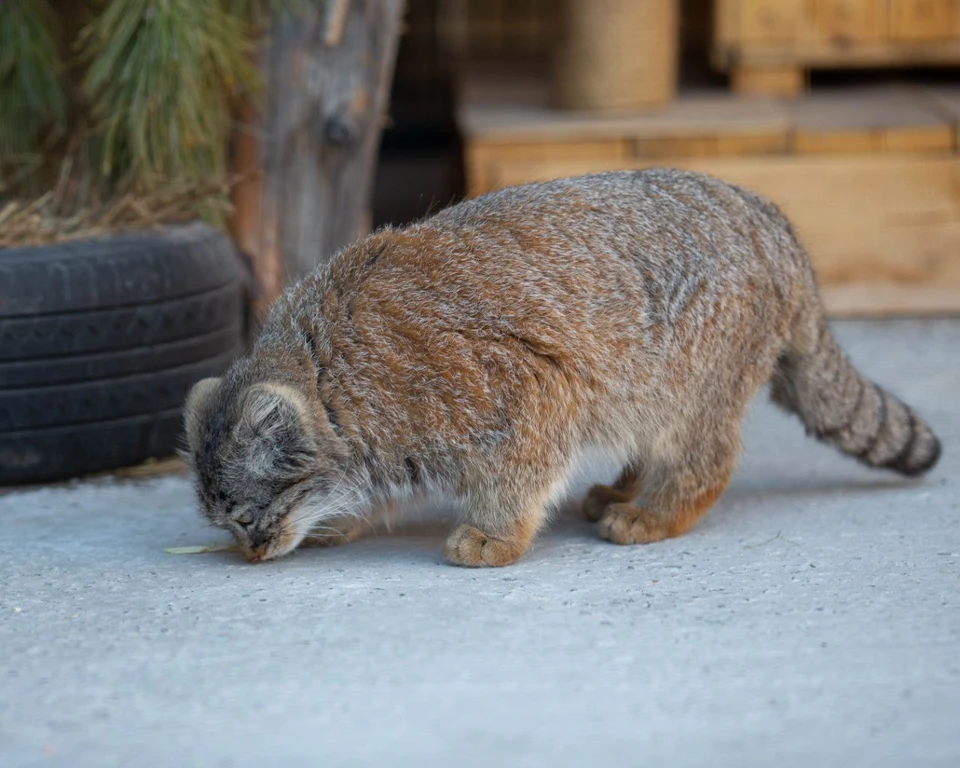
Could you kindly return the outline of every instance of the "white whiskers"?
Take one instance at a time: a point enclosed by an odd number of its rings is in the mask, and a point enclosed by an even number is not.
[[[340,518],[351,518],[365,521],[368,504],[368,495],[362,492],[363,480],[359,479],[345,486],[346,473],[344,472],[329,493],[320,495],[314,499],[308,498],[286,515],[283,521],[283,528],[291,549],[305,539],[316,540],[344,534],[335,527],[323,525],[324,521],[328,521]]]

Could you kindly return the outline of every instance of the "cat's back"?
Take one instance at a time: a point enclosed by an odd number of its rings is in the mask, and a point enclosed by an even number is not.
[[[311,295],[302,305],[351,318],[363,313],[377,323],[425,328],[515,326],[519,321],[564,333],[574,327],[609,323],[602,317],[612,311],[625,321],[648,308],[654,321],[676,319],[680,312],[727,297],[751,295],[757,305],[786,296],[805,270],[802,253],[779,210],[760,197],[707,175],[668,169],[610,172],[508,188],[462,202],[409,227],[380,231],[340,253],[307,289]],[[504,327],[489,328],[492,335],[502,335]]]
[[[780,294],[806,270],[805,259],[787,220],[772,203],[747,190],[703,174],[670,168],[600,173],[503,189],[466,201],[441,212],[410,229],[427,242],[439,244],[438,248],[424,247],[424,256],[442,260],[448,267],[458,260],[475,273],[486,268],[501,274],[514,270],[562,280],[566,274],[595,281],[591,284],[602,289],[607,281],[596,282],[598,272],[615,275],[617,285],[632,281],[669,287],[679,282],[710,280],[731,289],[738,285],[772,280]]]
[[[745,220],[756,216],[767,217],[776,227],[787,224],[768,201],[735,185],[701,173],[667,168],[655,168],[632,171],[611,171],[510,187],[467,200],[437,213],[419,225],[438,229],[465,230],[506,226],[545,228],[555,227],[572,235],[584,229],[593,237],[618,234],[628,229],[637,234],[653,233],[678,225],[697,228],[702,224]]]
[[[606,172],[506,188],[457,204],[414,226],[415,230],[438,238],[478,244],[480,248],[470,248],[471,256],[501,260],[528,260],[549,270],[578,269],[599,260],[606,269],[628,263],[648,276],[669,277],[673,275],[710,276],[734,283],[760,271],[786,273],[797,272],[799,249],[788,221],[774,205],[756,194],[716,178],[695,172],[661,168],[632,171]]]

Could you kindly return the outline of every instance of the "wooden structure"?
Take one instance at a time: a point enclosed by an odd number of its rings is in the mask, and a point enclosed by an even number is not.
[[[741,95],[794,96],[802,92],[809,69],[919,65],[960,64],[960,0],[715,0],[713,60],[718,68],[729,73],[734,90]]]
[[[960,313],[960,88],[888,87],[798,94],[807,67],[960,61],[960,0],[637,0],[636,6],[619,0],[564,1],[566,7],[661,11],[662,30],[676,23],[666,10],[713,7],[713,61],[732,72],[735,89],[747,93],[787,93],[801,97],[790,100],[741,99],[722,86],[669,98],[677,71],[649,81],[651,91],[662,86],[655,110],[641,108],[635,92],[572,101],[580,110],[559,109],[551,84],[562,72],[551,31],[560,7],[555,0],[436,0],[438,34],[452,59],[467,61],[466,73],[485,72],[485,80],[467,76],[461,86],[458,120],[463,139],[468,192],[473,195],[513,184],[611,169],[670,166],[707,172],[765,194],[786,209],[811,253],[830,310],[837,315]],[[371,175],[401,13],[399,0],[315,0],[305,23],[276,30],[262,63],[271,81],[262,144],[251,137],[237,145],[237,166],[263,170],[262,178],[238,190],[237,241],[252,255],[261,293],[256,307],[268,305],[287,278],[301,275],[365,228]],[[569,88],[633,88],[639,69],[582,87],[592,73],[584,71]],[[689,13],[679,28],[695,29],[700,52],[710,48],[709,13]],[[601,13],[591,19],[600,29],[617,26]],[[664,41],[662,63],[673,59],[672,41]],[[492,76],[507,67],[506,79]],[[592,34],[594,47],[605,36]],[[634,111],[607,108],[633,105]]]
[[[960,311],[960,156],[957,152],[960,117],[960,92],[891,87],[808,96],[793,102],[742,101],[726,94],[682,95],[675,103],[656,113],[609,117],[568,113],[549,108],[542,85],[514,83],[465,87],[460,120],[466,143],[469,192],[472,196],[504,186],[604,170],[667,166],[704,171],[752,189],[778,202],[795,223],[817,269],[829,309],[837,315],[923,314]]]
[[[553,48],[552,79],[553,103],[560,108],[610,111],[658,106],[671,102],[675,94],[677,74],[677,1],[673,0],[563,0],[557,4],[556,35]]]
[[[371,189],[400,32],[404,0],[314,0],[275,22],[261,60],[267,85],[261,130],[256,130],[256,116],[249,115],[248,132],[237,142],[234,162],[236,170],[254,177],[235,192],[234,238],[252,261],[258,291],[254,299],[255,314],[262,315],[287,283],[303,277],[340,248],[365,233],[369,227]]]

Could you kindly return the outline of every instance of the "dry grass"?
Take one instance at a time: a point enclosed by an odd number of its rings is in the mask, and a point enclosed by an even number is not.
[[[54,189],[31,201],[12,200],[0,206],[0,248],[58,243],[125,231],[157,229],[164,225],[187,222],[199,218],[224,219],[229,212],[229,192],[240,178],[222,180],[181,182],[144,194],[128,193],[101,204],[66,206]]]

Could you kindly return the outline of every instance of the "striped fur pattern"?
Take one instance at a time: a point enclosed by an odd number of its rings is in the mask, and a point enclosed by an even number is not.
[[[929,427],[911,408],[879,386],[863,377],[853,366],[830,332],[826,322],[821,320],[815,340],[787,350],[778,362],[773,380],[772,394],[774,402],[791,412],[799,414],[809,433],[869,466],[889,469],[907,476],[922,475],[939,460],[941,445]]]
[[[447,559],[462,566],[505,565],[524,555],[583,451],[599,451],[620,461],[624,469],[613,486],[595,486],[584,501],[584,514],[598,522],[600,536],[619,544],[650,542],[687,532],[723,492],[738,460],[741,418],[758,388],[772,379],[774,400],[800,417],[811,433],[864,462],[914,476],[936,463],[940,445],[917,413],[858,374],[833,338],[823,315],[811,266],[786,219],[772,204],[747,191],[704,175],[668,170],[600,174],[507,189],[456,205],[406,229],[383,229],[347,248],[287,292],[273,307],[250,354],[239,360],[223,378],[199,383],[186,404],[186,432],[203,510],[212,522],[233,532],[251,560],[281,556],[302,543],[331,543],[352,538],[371,510],[384,502],[422,494],[440,494],[459,501],[463,517],[446,544]]]

